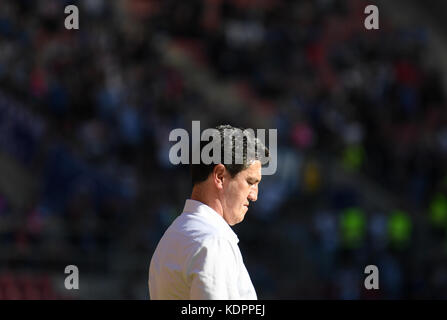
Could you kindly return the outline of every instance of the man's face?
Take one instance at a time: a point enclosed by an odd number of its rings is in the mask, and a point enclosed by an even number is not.
[[[223,207],[223,216],[227,223],[232,226],[242,221],[247,211],[250,201],[256,201],[258,193],[258,185],[261,180],[261,161],[256,160],[246,169],[240,172],[232,178],[228,171],[225,172],[225,176],[223,194],[223,199],[222,203]]]

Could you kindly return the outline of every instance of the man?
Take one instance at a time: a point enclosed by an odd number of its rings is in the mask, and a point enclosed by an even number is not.
[[[258,187],[261,180],[261,161],[259,155],[268,156],[268,150],[259,140],[250,134],[241,135],[242,130],[225,125],[216,127],[220,136],[221,160],[224,159],[224,152],[231,152],[232,160],[229,165],[224,161],[207,165],[202,162],[196,165],[191,165],[193,187],[191,198],[187,200],[181,215],[177,217],[164,234],[157,247],[151,261],[149,271],[149,293],[151,299],[192,299],[196,300],[213,299],[227,300],[232,299],[257,299],[257,295],[243,261],[238,245],[238,237],[230,227],[242,221],[248,209],[250,201],[257,201]],[[234,146],[243,145],[242,163],[234,161],[241,150]],[[233,141],[228,151],[224,146],[226,141]],[[257,153],[246,152],[256,146]]]

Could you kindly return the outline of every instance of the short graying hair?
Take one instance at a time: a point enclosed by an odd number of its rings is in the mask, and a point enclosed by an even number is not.
[[[268,161],[269,151],[262,141],[255,136],[253,130],[234,127],[228,124],[226,125],[220,125],[215,128],[220,136],[220,161],[214,162],[210,164],[203,163],[201,159],[199,164],[191,164],[191,168],[192,184],[194,185],[206,180],[213,170],[215,165],[219,164],[223,164],[233,178],[240,172],[248,168],[255,160],[260,160],[263,165],[263,159]],[[203,148],[209,142],[201,141],[200,146],[200,150],[195,150],[200,153]]]

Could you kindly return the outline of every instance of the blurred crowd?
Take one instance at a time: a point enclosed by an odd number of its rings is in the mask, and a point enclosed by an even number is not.
[[[192,86],[183,70],[168,63],[160,43],[171,42],[198,65],[196,72],[209,72],[218,83],[231,83],[242,101],[258,101],[241,112],[266,118],[278,132],[278,169],[275,175],[262,178],[259,197],[243,223],[235,227],[246,264],[261,299],[352,299],[447,298],[447,175],[444,164],[447,152],[447,127],[443,75],[429,54],[430,36],[423,27],[411,26],[398,28],[382,18],[379,30],[368,31],[363,27],[365,2],[353,0],[284,1],[252,0],[224,0],[164,1],[123,0],[112,3],[104,0],[65,1],[61,0],[2,0],[0,14],[0,151],[9,154],[37,180],[36,194],[15,207],[0,189],[0,252],[0,273],[34,272],[37,282],[62,272],[67,264],[79,264],[79,269],[101,279],[123,277],[112,298],[147,298],[147,270],[154,247],[168,225],[181,211],[191,189],[187,166],[173,167],[168,160],[170,129],[191,127],[191,120],[207,120],[251,127],[238,116],[219,117],[226,107],[212,105],[202,87]],[[14,286],[6,275],[0,282],[0,297],[52,297],[47,279],[40,295],[28,295],[18,280]],[[63,6],[74,3],[80,7],[80,30],[65,30]],[[380,290],[364,290],[364,268],[371,263],[380,269]],[[371,185],[380,191],[378,196],[371,196]]]

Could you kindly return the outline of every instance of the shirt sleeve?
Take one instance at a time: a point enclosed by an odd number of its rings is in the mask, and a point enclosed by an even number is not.
[[[238,287],[238,265],[235,250],[229,240],[219,237],[211,237],[204,240],[201,245],[192,257],[190,265],[188,277],[191,283],[190,296],[191,300],[221,300],[240,299]]]

